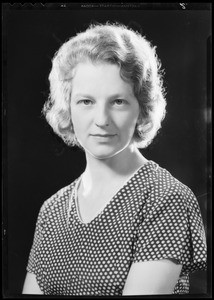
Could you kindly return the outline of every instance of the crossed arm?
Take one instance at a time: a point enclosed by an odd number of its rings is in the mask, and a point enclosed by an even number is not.
[[[137,262],[132,264],[127,278],[123,292],[123,295],[141,295],[164,294],[172,294],[177,281],[178,281],[182,266],[177,264],[172,261],[168,259],[164,259],[157,261]],[[43,294],[43,293],[38,284],[35,275],[31,273],[27,273],[23,289],[23,294]]]

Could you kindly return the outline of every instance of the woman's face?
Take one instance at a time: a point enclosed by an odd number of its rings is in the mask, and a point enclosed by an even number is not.
[[[139,104],[133,93],[132,85],[121,79],[120,70],[117,65],[100,63],[102,64],[80,63],[76,68],[74,77],[72,83],[71,106],[71,113],[74,130],[77,139],[86,152],[99,159],[104,159],[112,157],[119,153],[131,145],[134,132],[139,113]]]

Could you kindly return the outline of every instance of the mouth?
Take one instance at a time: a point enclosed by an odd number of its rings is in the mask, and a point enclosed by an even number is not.
[[[90,136],[99,137],[105,138],[106,136],[106,138],[113,137],[117,134],[90,134],[92,135]]]

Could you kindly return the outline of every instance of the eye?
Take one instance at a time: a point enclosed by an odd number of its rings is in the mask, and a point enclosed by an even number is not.
[[[79,104],[83,104],[87,106],[93,104],[93,102],[91,100],[87,99],[81,99],[83,100],[79,100],[78,103]]]
[[[123,105],[127,103],[127,101],[123,99],[116,99],[115,98],[114,103],[119,106]]]

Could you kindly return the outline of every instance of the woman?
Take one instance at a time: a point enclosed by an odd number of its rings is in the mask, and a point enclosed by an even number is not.
[[[82,175],[69,185],[61,189],[43,204],[38,217],[34,239],[27,268],[27,274],[23,290],[23,294],[76,295],[129,295],[189,293],[189,272],[206,269],[206,249],[205,234],[199,206],[192,191],[153,161],[149,161],[139,152],[138,148],[145,148],[150,144],[160,128],[165,114],[165,100],[160,65],[155,49],[144,37],[122,25],[108,23],[103,25],[90,26],[86,31],[78,34],[63,44],[53,59],[53,66],[49,77],[50,83],[50,96],[43,110],[49,123],[57,134],[69,145],[77,145],[86,152],[86,168]]]

